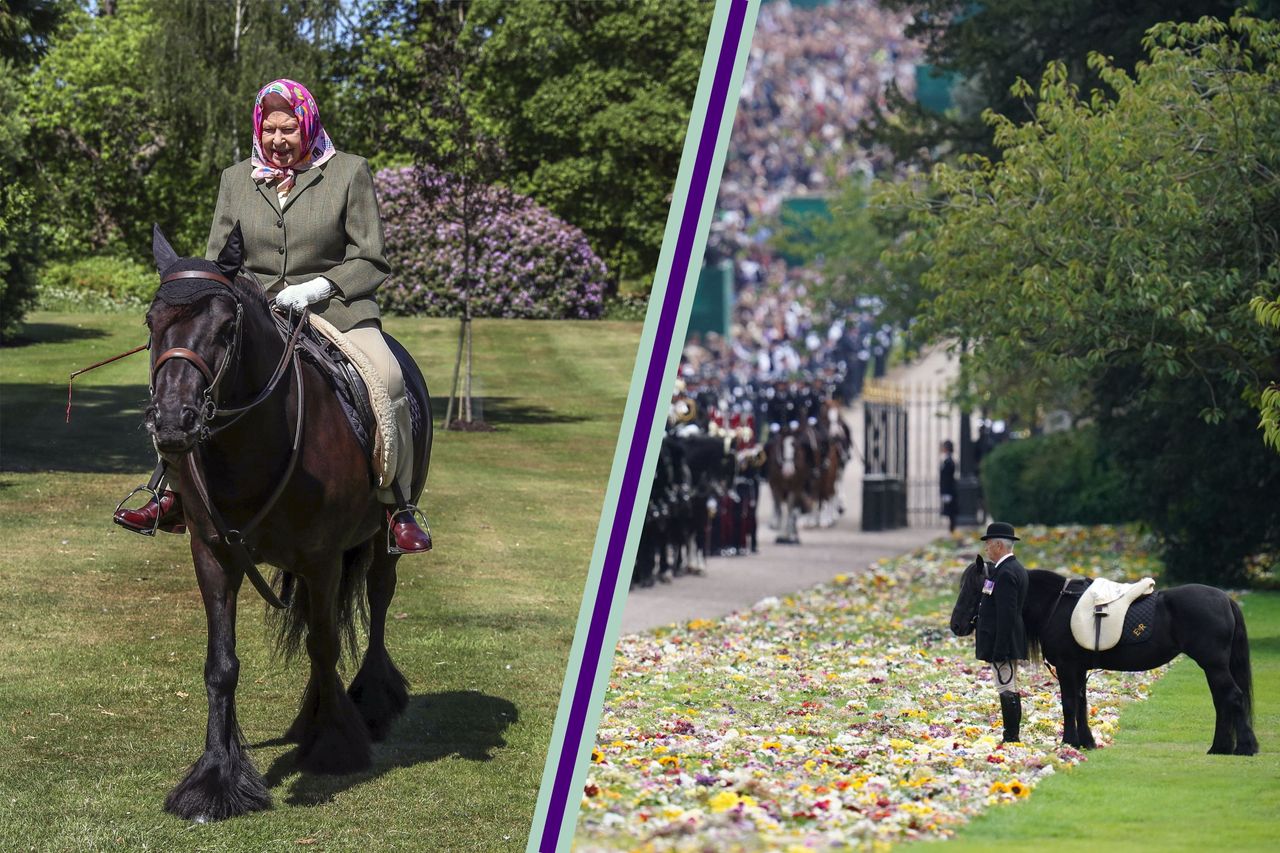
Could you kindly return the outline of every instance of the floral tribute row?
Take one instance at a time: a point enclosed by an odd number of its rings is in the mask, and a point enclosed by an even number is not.
[[[1044,667],[1031,667],[1024,682],[1023,745],[1001,745],[998,706],[987,669],[972,657],[972,638],[953,638],[947,627],[959,574],[975,552],[972,541],[944,538],[927,548],[784,598],[770,598],[721,620],[697,620],[620,640],[583,799],[574,848],[583,851],[800,850],[881,846],[907,840],[945,837],[985,808],[1030,796],[1039,780],[1085,759],[1081,753],[1060,744],[1061,714],[1056,681]],[[1128,528],[1029,528],[1018,550],[1024,566],[1119,580],[1160,573],[1149,542]],[[1112,743],[1122,702],[1145,697],[1161,670],[1146,673],[1096,673],[1090,678],[1091,726],[1101,747]]]

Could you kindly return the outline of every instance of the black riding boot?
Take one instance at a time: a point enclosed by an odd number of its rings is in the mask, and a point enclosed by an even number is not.
[[[1020,742],[1019,732],[1022,714],[1021,709],[1020,694],[1014,691],[1003,691],[999,694],[1004,727],[1003,742],[1007,743]]]

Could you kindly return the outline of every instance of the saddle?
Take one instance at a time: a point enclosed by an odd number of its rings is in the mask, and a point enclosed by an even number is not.
[[[302,357],[317,367],[335,393],[355,436],[371,465],[373,482],[380,487],[385,487],[395,476],[396,423],[392,404],[374,368],[365,356],[333,326],[322,318],[312,314],[308,324],[299,337]],[[287,337],[291,331],[287,319],[273,312],[273,317],[282,334]]]
[[[1095,579],[1082,591],[1071,615],[1071,626],[1074,639],[1081,647],[1091,651],[1103,651],[1111,649],[1121,643],[1122,637],[1129,641],[1145,640],[1154,612],[1154,599],[1155,581],[1149,577],[1135,583],[1123,584],[1104,579]],[[1141,625],[1131,625],[1134,620],[1126,619],[1132,604],[1135,610],[1142,606],[1146,621],[1140,619]],[[1130,639],[1126,629],[1138,632]]]

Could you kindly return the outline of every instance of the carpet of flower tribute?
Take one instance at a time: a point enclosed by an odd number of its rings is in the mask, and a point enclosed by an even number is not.
[[[975,552],[973,539],[942,539],[930,547],[781,599],[771,598],[721,620],[697,620],[620,640],[575,835],[576,850],[708,851],[879,848],[906,840],[947,838],[957,826],[988,807],[1027,797],[1040,780],[1085,758],[1060,742],[1061,714],[1056,681],[1041,664],[1023,669],[1023,745],[1001,745],[999,708],[987,668],[972,658],[972,637],[954,638],[947,627],[959,574]],[[1028,528],[1017,551],[1024,566],[1122,580],[1160,573],[1147,540],[1126,528]],[[1143,697],[1163,669],[1148,673],[1094,673],[1090,678],[1091,726],[1101,747],[1112,743],[1121,703]]]

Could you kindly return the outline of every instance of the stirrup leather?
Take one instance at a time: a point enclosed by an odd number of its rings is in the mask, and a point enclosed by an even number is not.
[[[158,489],[148,484],[143,484],[131,491],[117,506],[113,514],[113,520],[129,500],[140,492],[148,493],[157,506],[156,518],[150,529],[139,529],[116,523],[126,529],[144,536],[155,536],[159,526],[160,519],[163,514],[160,510],[160,494]]]
[[[387,554],[422,553],[426,552],[407,552],[396,545],[393,531],[394,519],[403,512],[409,512],[414,518],[430,540],[432,539],[431,530],[425,513],[414,504],[405,502],[402,506],[388,511],[387,536]]]

